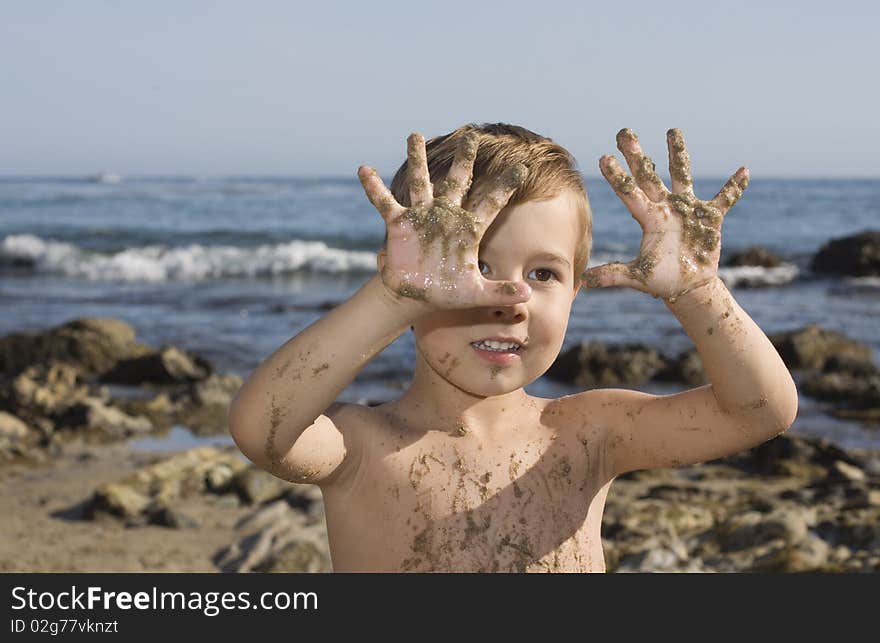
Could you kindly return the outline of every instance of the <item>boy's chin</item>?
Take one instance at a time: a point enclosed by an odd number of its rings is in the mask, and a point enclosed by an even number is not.
[[[448,381],[458,388],[472,395],[480,397],[490,397],[504,395],[522,388],[530,382],[522,381],[520,377],[506,376],[497,374],[480,377],[457,378],[455,377],[449,378]]]

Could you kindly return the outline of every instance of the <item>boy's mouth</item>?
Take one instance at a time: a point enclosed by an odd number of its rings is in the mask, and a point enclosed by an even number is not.
[[[519,358],[520,353],[524,350],[523,344],[511,339],[483,339],[470,343],[480,357],[494,363],[508,364]]]

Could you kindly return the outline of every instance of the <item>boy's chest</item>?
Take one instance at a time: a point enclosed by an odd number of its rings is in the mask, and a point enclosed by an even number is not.
[[[352,503],[367,509],[386,526],[387,546],[402,552],[401,569],[456,569],[522,571],[542,559],[551,560],[568,546],[570,557],[588,548],[589,513],[603,482],[598,461],[599,446],[586,433],[566,435],[538,430],[502,441],[482,442],[473,435],[426,434],[422,439],[408,444],[389,438],[372,443],[356,487],[352,489]],[[593,530],[598,534],[598,521]]]

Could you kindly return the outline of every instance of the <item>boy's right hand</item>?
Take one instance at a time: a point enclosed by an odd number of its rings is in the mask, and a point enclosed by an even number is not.
[[[397,296],[423,301],[427,308],[462,308],[511,305],[529,300],[531,289],[524,281],[510,282],[486,280],[478,269],[478,254],[480,242],[486,230],[525,178],[528,170],[524,165],[511,166],[470,212],[460,206],[470,187],[478,142],[475,134],[465,135],[460,142],[448,174],[435,193],[429,177],[424,136],[414,132],[408,139],[408,180],[412,207],[407,208],[398,203],[373,168],[361,165],[357,173],[368,198],[382,216],[387,226],[387,242],[379,257],[381,277],[386,288]]]

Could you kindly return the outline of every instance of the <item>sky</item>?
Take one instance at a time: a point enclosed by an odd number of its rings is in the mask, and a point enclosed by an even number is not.
[[[429,2],[220,2],[4,0],[0,9],[0,175],[84,175],[106,170],[126,175],[276,175],[356,177],[357,166],[367,163],[389,177],[404,159],[407,134],[417,130],[430,139],[468,122],[512,122],[554,139],[574,154],[584,175],[597,175],[599,156],[616,152],[615,133],[624,126],[634,129],[659,167],[666,167],[666,129],[683,128],[695,175],[726,176],[746,164],[754,177],[880,177],[880,86],[876,81],[880,49],[877,4],[844,0],[833,2],[586,2],[582,1]]]

